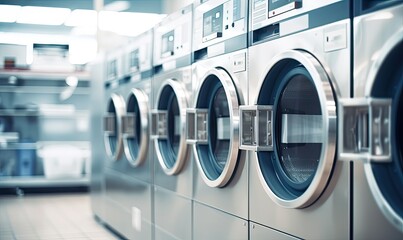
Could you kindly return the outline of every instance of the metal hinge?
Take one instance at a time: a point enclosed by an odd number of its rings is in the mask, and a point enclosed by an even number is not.
[[[167,124],[168,112],[165,110],[152,110],[151,113],[151,138],[156,139],[167,139],[168,133]]]
[[[272,106],[266,105],[255,105],[253,106],[240,106],[240,149],[246,150],[261,151],[273,151],[273,113]]]
[[[122,117],[122,127],[123,135],[126,137],[135,137],[136,135],[136,117],[135,113],[128,113]]]
[[[339,158],[343,160],[359,160],[375,162],[391,162],[391,107],[392,99],[359,98],[359,99],[340,99],[339,103],[340,115],[342,119],[339,123]]]
[[[115,118],[116,118],[115,114],[110,113],[110,114],[105,115],[103,120],[104,134],[108,136],[115,136],[116,134],[116,123]]]
[[[208,128],[207,130],[208,122],[208,109],[187,109],[186,112],[186,123],[187,121],[186,130],[186,140],[188,144],[207,144],[208,142]]]

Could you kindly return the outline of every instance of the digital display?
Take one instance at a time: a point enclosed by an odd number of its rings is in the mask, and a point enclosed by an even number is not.
[[[223,6],[221,5],[203,14],[203,37],[209,36],[210,35],[214,33],[218,33],[221,34],[223,30]]]
[[[130,52],[130,69],[136,68],[137,70],[139,67],[139,50],[137,49]]]
[[[116,77],[117,75],[117,60],[112,60],[114,61],[109,61],[107,67],[107,75],[109,79],[112,78]]]
[[[289,11],[298,7],[296,3],[300,3],[300,0],[268,0],[268,7],[269,17],[273,16]]]
[[[239,20],[243,18],[242,13],[243,13],[243,9],[242,2],[241,0],[233,0],[233,20],[234,22]]]
[[[161,57],[163,57],[172,56],[174,53],[174,30],[171,31],[163,35],[162,36],[162,42],[161,53]]]

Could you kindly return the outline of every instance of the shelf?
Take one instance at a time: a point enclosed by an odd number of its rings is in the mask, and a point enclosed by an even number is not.
[[[3,150],[14,150],[31,149],[37,149],[38,147],[36,143],[12,143],[8,142],[6,147],[5,145],[4,147],[0,145],[0,151]]]
[[[44,94],[60,94],[64,90],[69,88],[67,87],[53,87],[33,86],[1,86],[0,91],[0,92],[9,93],[23,93]],[[90,94],[90,90],[89,87],[78,87],[74,89],[73,95],[86,95]]]
[[[3,150],[10,150],[29,149],[39,149],[49,145],[70,145],[78,147],[84,149],[89,149],[90,147],[90,142],[86,141],[37,141],[39,142],[28,143],[8,142],[6,147],[2,147],[0,144],[0,151]],[[2,136],[0,133],[0,138],[1,140]]]
[[[38,110],[21,110],[7,109],[4,109],[0,110],[0,116],[37,116],[39,115]]]
[[[1,132],[0,135],[0,143],[4,143],[4,142],[8,143],[13,142],[17,142],[19,139],[19,133],[17,132]]]
[[[0,94],[4,107],[0,111],[0,118],[5,118],[6,130],[20,131],[19,138],[12,136],[8,132],[0,135],[0,156],[1,165],[0,188],[19,188],[76,187],[89,186],[90,173],[90,157],[89,126],[90,110],[87,105],[91,90],[91,78],[89,72],[81,71],[62,72],[42,70],[38,71],[26,69],[0,69]],[[71,169],[71,176],[58,174],[63,171],[70,172],[69,168],[74,168],[62,163],[62,158],[69,159],[78,156],[79,151],[82,155],[82,170]],[[49,159],[56,159],[55,155],[61,157],[55,166],[49,164]],[[69,81],[68,76],[76,76],[79,81]],[[16,176],[25,173],[34,173],[37,175],[27,176]],[[75,156],[62,156],[70,153]],[[29,142],[23,139],[30,139],[34,142]],[[38,140],[56,140],[54,141],[36,141]],[[62,152],[61,148],[68,150]],[[13,124],[8,124],[11,120]],[[49,174],[44,175],[45,171]]]
[[[76,117],[80,117],[89,115],[89,110],[75,110],[75,109],[67,111],[60,110],[56,110],[50,111],[48,110],[45,112],[41,110],[20,110],[10,109],[6,109],[4,110],[0,110],[0,116],[23,116],[21,117],[30,116],[51,117],[72,117],[72,118]]]
[[[90,79],[90,73],[86,71],[73,71],[69,72],[51,71],[39,71],[31,70],[11,69],[0,69],[0,77],[15,76],[18,78],[31,79],[52,80],[58,80],[66,78],[68,76],[76,76],[81,81],[89,81]]]
[[[47,178],[43,176],[22,176],[20,177],[16,176],[11,177],[0,177],[0,188],[7,188],[28,187],[26,188],[33,187],[68,187],[85,186],[89,186],[90,180],[88,176],[84,176],[80,178],[63,178],[59,179],[55,178]]]

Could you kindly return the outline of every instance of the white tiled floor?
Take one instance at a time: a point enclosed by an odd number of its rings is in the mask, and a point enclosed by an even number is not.
[[[58,240],[64,239],[79,240],[112,240],[118,238],[106,229],[95,220],[91,211],[89,194],[53,194],[51,195],[26,195],[22,197],[6,196],[8,197],[0,197],[0,240]]]

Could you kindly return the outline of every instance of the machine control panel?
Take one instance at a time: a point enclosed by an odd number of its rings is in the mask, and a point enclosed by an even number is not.
[[[131,71],[138,71],[140,66],[139,53],[139,49],[134,49],[136,50],[132,50],[129,54],[129,67]]]
[[[193,16],[192,5],[190,5],[170,15],[164,19],[158,24],[154,27],[154,66],[162,65],[166,63],[171,62],[177,59],[182,57],[189,56],[189,62],[190,60],[191,48],[192,26],[192,20]]]
[[[203,42],[204,42],[220,37],[222,37],[223,27],[224,22],[223,19],[223,5],[221,5],[203,14]],[[228,23],[225,28],[228,29]]]
[[[247,0],[217,0],[215,1],[201,1],[195,4],[194,33],[193,37],[194,41],[193,50],[196,51],[212,45],[232,38],[242,34],[245,34],[247,30]]]
[[[145,72],[152,69],[152,59],[153,37],[153,30],[148,31],[143,33],[139,35],[130,41],[127,45],[125,50],[124,69],[125,73],[133,76],[137,76],[137,78],[141,78],[136,74],[140,74],[141,72]]]
[[[107,79],[110,80],[117,78],[117,59],[112,59],[114,60],[109,60],[107,63],[106,70],[107,68]]]
[[[174,34],[174,30],[172,30],[167,33],[163,34],[161,40],[161,56],[162,58],[172,56],[174,55],[174,41],[175,37]]]
[[[268,16],[269,18],[286,12],[297,8],[301,7],[302,3],[302,1],[300,0],[268,0]]]
[[[329,6],[336,3],[341,3],[346,0],[325,0],[317,1],[295,0],[252,0],[250,6],[250,15],[251,19],[249,28],[251,32],[264,27],[278,24],[285,20],[293,18],[309,12]]]

